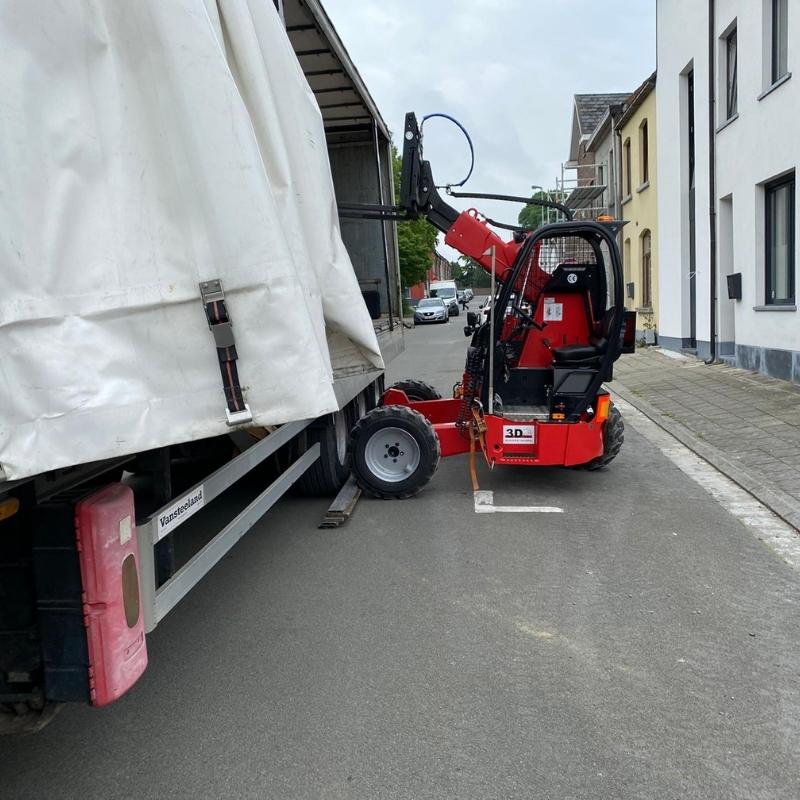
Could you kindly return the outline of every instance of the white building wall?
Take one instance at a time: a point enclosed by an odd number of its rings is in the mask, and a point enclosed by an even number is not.
[[[710,249],[708,177],[709,172],[708,125],[708,47],[705,5],[693,0],[657,0],[657,103],[659,242],[659,338],[662,345],[675,349],[690,346],[690,275],[688,155],[689,142],[688,133],[687,71],[694,69],[695,149],[695,174],[696,190],[695,213],[695,290],[696,336],[700,351],[709,347],[709,253]]]
[[[768,83],[769,51],[768,13],[771,0],[717,0],[715,26],[716,87],[716,193],[718,256],[717,314],[718,354],[734,354],[737,365],[800,382],[800,321],[795,310],[765,310],[764,183],[796,168],[800,158],[800,73],[762,97]],[[666,346],[677,348],[688,345],[688,187],[686,183],[684,106],[685,80],[681,74],[693,60],[695,73],[697,272],[697,341],[699,355],[708,355],[710,335],[709,283],[708,4],[694,0],[657,0],[659,227],[661,341]],[[725,53],[722,38],[736,20],[738,45],[738,117],[725,126]],[[800,2],[789,1],[789,72],[800,67]],[[742,272],[743,299],[739,301],[727,299],[726,274]],[[794,231],[800,231],[797,216]],[[795,293],[799,284],[795,273]]]
[[[720,38],[736,20],[738,45],[738,117],[719,131],[716,137],[717,155],[717,196],[732,204],[732,253],[726,264],[720,257],[721,290],[719,303],[720,321],[727,324],[728,334],[735,339],[737,364],[781,377],[800,380],[800,321],[796,311],[766,309],[764,192],[763,184],[792,170],[800,163],[800,73],[762,97],[769,84],[769,3],[765,0],[718,0],[716,22],[719,87],[718,123],[723,125],[725,114],[724,75],[725,63],[724,50]],[[800,2],[789,0],[789,73],[800,66]],[[724,276],[731,272],[742,272],[742,301],[728,300]],[[799,231],[796,202],[795,232]],[[795,293],[799,283],[795,273]],[[721,228],[721,240],[727,237]],[[795,251],[795,269],[797,273],[797,255]]]

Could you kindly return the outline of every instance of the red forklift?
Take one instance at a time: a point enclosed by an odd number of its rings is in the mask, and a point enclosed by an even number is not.
[[[406,114],[399,206],[339,206],[342,215],[373,219],[426,219],[445,234],[445,243],[475,260],[492,276],[491,310],[486,321],[470,311],[465,332],[471,339],[462,380],[454,388],[453,397],[444,399],[429,385],[412,379],[396,383],[383,394],[380,405],[357,421],[349,438],[349,464],[362,491],[379,498],[407,498],[419,492],[432,477],[442,456],[471,453],[473,488],[478,489],[474,458],[479,449],[489,466],[556,466],[595,469],[606,467],[620,451],[624,434],[623,420],[603,384],[613,378],[613,364],[622,353],[634,352],[636,314],[623,307],[623,272],[615,237],[616,223],[573,219],[570,209],[558,203],[530,198],[457,192],[447,187],[450,196],[532,203],[556,209],[565,220],[529,230],[498,223],[471,209],[460,213],[445,202],[433,180],[430,164],[422,158],[422,135],[414,113]],[[508,228],[514,233],[506,242],[491,228]]]

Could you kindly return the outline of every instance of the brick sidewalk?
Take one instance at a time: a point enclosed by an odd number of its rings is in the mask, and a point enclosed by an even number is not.
[[[636,354],[621,357],[615,364],[615,379],[610,386],[613,392],[636,407],[706,460],[756,497],[800,531],[800,386],[721,364],[705,365],[702,361],[687,357],[668,357],[660,349],[638,349]]]

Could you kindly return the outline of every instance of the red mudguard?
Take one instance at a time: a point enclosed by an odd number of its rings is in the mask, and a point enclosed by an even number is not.
[[[83,590],[82,596],[88,648],[90,696],[93,706],[105,706],[121,696],[137,681],[147,666],[147,654],[143,619],[140,605],[137,540],[132,490],[122,483],[109,484],[76,504],[76,533]]]

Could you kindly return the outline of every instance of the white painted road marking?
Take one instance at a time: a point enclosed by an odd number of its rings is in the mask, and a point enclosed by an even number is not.
[[[730,513],[749,529],[754,536],[783,558],[787,563],[796,569],[800,569],[800,539],[796,531],[746,491],[684,445],[631,405],[620,398],[615,396],[614,403],[623,413],[626,420],[652,443],[680,469],[702,487]]]
[[[563,513],[563,509],[558,507],[550,506],[498,506],[494,505],[493,491],[487,490],[474,491],[474,507],[475,513]]]

